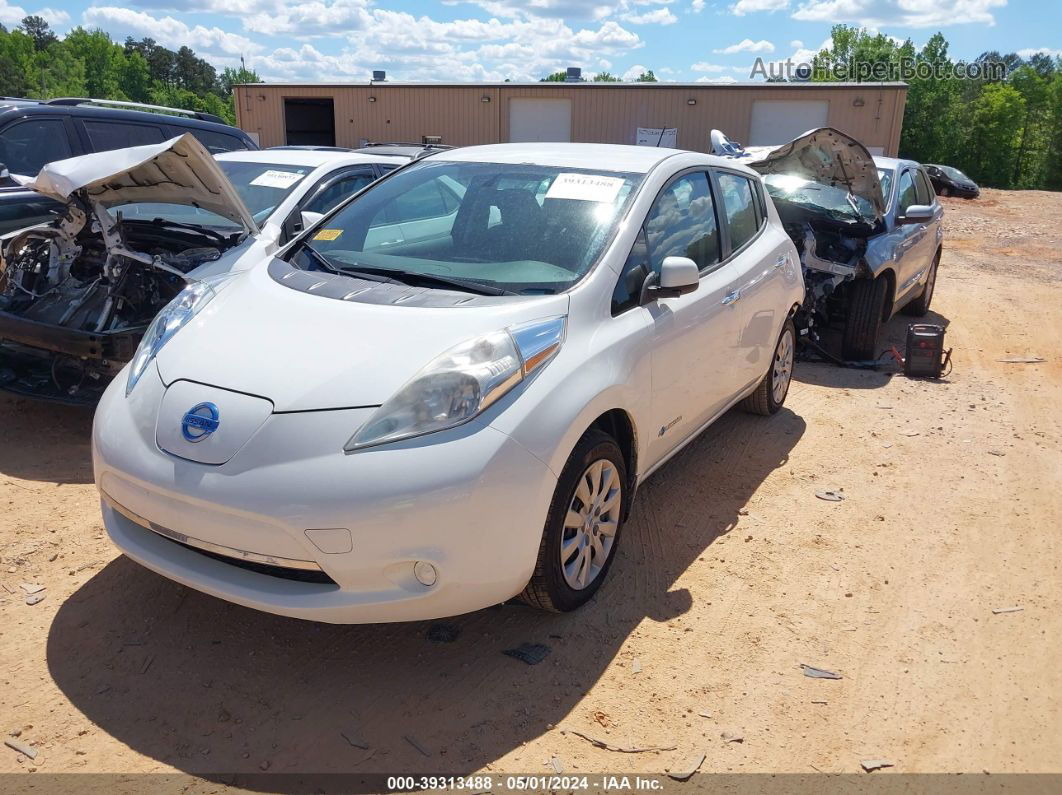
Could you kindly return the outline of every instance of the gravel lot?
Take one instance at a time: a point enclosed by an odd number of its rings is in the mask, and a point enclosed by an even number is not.
[[[898,772],[1062,771],[1062,495],[1062,411],[1062,193],[986,191],[979,201],[946,200],[948,230],[934,308],[955,350],[953,375],[938,384],[820,365],[799,364],[787,408],[770,420],[731,412],[650,480],[641,493],[610,580],[589,607],[574,615],[546,615],[518,605],[501,606],[447,621],[460,633],[450,644],[428,640],[429,623],[382,626],[321,626],[249,611],[176,585],[117,555],[102,529],[89,458],[90,412],[0,396],[0,729],[39,749],[35,760],[0,746],[0,772],[105,772],[551,772],[555,756],[567,772],[661,772],[703,749],[706,772],[856,772],[862,759],[887,758]],[[524,642],[548,644],[553,653],[533,667],[501,653]],[[675,751],[617,753],[594,746],[568,729],[623,746],[675,746]],[[836,671],[841,680],[807,678],[800,663]],[[814,498],[824,488],[844,488],[843,503]],[[42,601],[31,605],[21,584],[44,587]],[[889,337],[901,344],[907,318],[890,323]],[[1047,360],[1038,364],[1003,363],[1000,358],[1032,355]]]

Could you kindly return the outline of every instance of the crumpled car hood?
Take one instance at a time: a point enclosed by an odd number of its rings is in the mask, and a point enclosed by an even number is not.
[[[823,127],[808,132],[777,148],[750,148],[745,151],[752,157],[742,162],[762,175],[779,174],[798,176],[811,181],[845,189],[853,195],[865,200],[876,212],[875,221],[881,222],[885,214],[886,206],[873,157],[859,141],[833,128]]]
[[[106,208],[137,202],[166,203],[198,207],[229,219],[242,226],[248,234],[257,233],[257,227],[248,209],[209,152],[189,133],[162,143],[90,154],[49,163],[34,178],[12,175],[21,185],[64,203],[77,191],[84,191],[88,199]]]

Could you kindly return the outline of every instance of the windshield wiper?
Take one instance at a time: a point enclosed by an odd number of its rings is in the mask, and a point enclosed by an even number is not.
[[[204,225],[192,224],[168,219],[161,217],[155,217],[149,220],[136,218],[130,219],[122,218],[122,223],[137,222],[191,230],[213,238],[220,242],[224,242],[228,239],[227,236],[219,232]]]
[[[456,289],[476,294],[489,296],[516,295],[514,292],[489,284],[473,280],[405,270],[368,266],[358,264],[350,267],[339,267],[344,274],[357,276],[380,277],[413,286],[431,286]]]

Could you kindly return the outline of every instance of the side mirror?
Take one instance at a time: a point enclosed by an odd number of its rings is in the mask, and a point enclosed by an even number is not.
[[[659,275],[655,273],[651,274],[647,280],[645,290],[647,297],[651,300],[678,297],[694,291],[698,288],[700,276],[699,268],[693,260],[687,257],[669,256],[664,259]]]
[[[314,225],[322,219],[325,216],[321,213],[309,211],[301,211],[302,231]]]
[[[898,217],[897,223],[901,225],[909,224],[924,223],[933,219],[933,208],[928,205],[910,205],[903,214]]]

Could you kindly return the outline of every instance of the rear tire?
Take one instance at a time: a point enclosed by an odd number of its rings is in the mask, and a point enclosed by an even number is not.
[[[851,282],[848,292],[848,314],[845,322],[842,341],[842,357],[848,360],[861,361],[874,359],[883,317],[888,288],[887,278],[880,277],[874,280],[862,279]]]
[[[742,409],[750,413],[768,416],[780,410],[786,397],[791,380],[795,355],[796,333],[792,320],[787,320],[777,340],[768,371],[753,393],[746,397],[741,404]]]
[[[572,611],[589,601],[603,582],[614,559],[620,536],[629,492],[625,460],[615,440],[603,431],[591,429],[578,442],[561,473],[547,516],[534,573],[519,598],[533,607],[556,612]]]
[[[920,295],[907,304],[902,310],[903,313],[910,316],[923,317],[928,313],[935,289],[935,284],[940,257],[939,251],[933,261],[930,267],[930,271],[926,282]]]

